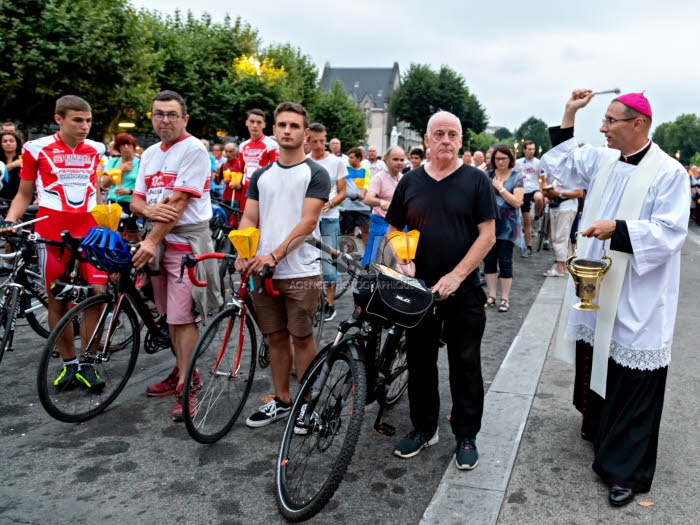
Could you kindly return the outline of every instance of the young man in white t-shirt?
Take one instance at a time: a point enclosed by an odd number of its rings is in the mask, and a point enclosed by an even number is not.
[[[544,198],[538,181],[539,169],[539,159],[534,157],[535,151],[535,146],[534,142],[530,140],[526,140],[523,145],[524,156],[516,160],[515,169],[521,174],[525,193],[521,211],[523,219],[523,227],[525,242],[528,250],[520,255],[526,257],[532,255],[532,240],[533,218],[531,212],[533,201],[535,209],[535,218],[541,214],[544,207]],[[549,249],[547,240],[543,249]]]
[[[341,158],[330,154],[325,148],[327,135],[325,125],[318,123],[314,123],[309,126],[309,137],[307,143],[311,150],[309,157],[327,170],[330,179],[331,187],[328,201],[324,204],[320,222],[320,230],[323,242],[337,249],[340,232],[338,204],[342,203],[346,195],[346,183],[345,178],[347,174],[346,165]],[[341,281],[338,272],[335,266],[324,260],[322,264],[323,279],[326,298],[326,303],[324,307],[324,321],[331,321],[336,314],[334,303],[334,299],[337,283]]]
[[[150,147],[143,153],[131,204],[131,212],[152,222],[153,226],[131,260],[137,269],[154,262],[158,248],[162,247],[159,263],[160,275],[151,277],[156,305],[160,314],[166,313],[169,332],[177,363],[171,374],[163,381],[148,387],[147,394],[153,398],[175,394],[176,399],[172,412],[173,421],[182,421],[182,393],[185,375],[193,349],[199,337],[192,295],[192,283],[186,275],[179,284],[181,255],[193,252],[191,239],[195,239],[198,245],[208,247],[204,251],[213,251],[208,225],[212,216],[210,192],[210,156],[202,143],[186,131],[188,116],[184,98],[172,91],[162,91],[153,99],[151,109],[153,128],[162,141]],[[182,226],[192,231],[186,238],[172,231]],[[194,375],[195,387],[199,382],[198,374]],[[194,397],[188,400],[193,408]]]
[[[256,257],[236,260],[236,269],[243,274],[256,276],[267,265],[275,270],[273,278],[274,287],[280,294],[273,297],[263,294],[253,294],[260,331],[269,338],[270,367],[275,396],[273,400],[262,406],[246,420],[249,427],[260,427],[284,416],[291,410],[290,379],[293,360],[290,335],[294,344],[294,361],[298,378],[302,377],[317,352],[312,332],[322,284],[318,250],[303,242],[310,233],[320,240],[319,219],[322,209],[329,199],[330,181],[325,169],[305,155],[303,145],[309,134],[308,115],[303,106],[290,102],[282,102],[275,110],[273,132],[279,146],[279,157],[277,161],[258,170],[251,177],[247,194],[247,202],[239,228],[243,229],[259,224],[260,236]]]

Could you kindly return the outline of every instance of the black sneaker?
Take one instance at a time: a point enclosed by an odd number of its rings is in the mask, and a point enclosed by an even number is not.
[[[327,303],[326,303],[324,307],[324,321],[330,321],[334,319],[336,315],[336,311],[335,307]]]
[[[75,385],[74,382],[77,372],[78,374],[79,365],[76,363],[65,365],[58,377],[54,380],[53,385],[59,390],[63,390]]]
[[[459,470],[470,470],[475,468],[478,463],[478,453],[475,442],[475,438],[465,438],[457,440],[457,446],[455,456],[456,465]]]
[[[104,389],[105,383],[99,376],[91,364],[81,364],[78,371],[75,376],[76,380],[92,392]]]
[[[438,430],[431,434],[426,434],[414,429],[405,437],[398,442],[394,450],[394,455],[403,458],[410,458],[416,455],[424,448],[426,448],[435,444],[439,441]]]
[[[261,407],[246,420],[246,425],[253,428],[259,427],[267,425],[276,420],[284,417],[291,411],[291,404],[287,404],[283,402],[276,396],[271,401]]]

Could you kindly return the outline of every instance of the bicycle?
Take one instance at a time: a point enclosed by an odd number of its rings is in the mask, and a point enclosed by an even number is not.
[[[537,235],[536,244],[536,251],[540,252],[542,248],[548,234],[548,228],[550,220],[550,208],[548,200],[545,205],[539,220],[537,231],[534,233]]]
[[[372,263],[368,272],[354,259],[341,252],[336,259],[343,259],[359,281],[354,293],[355,307],[353,314],[340,323],[335,340],[318,354],[305,373],[291,410],[280,446],[276,470],[276,499],[281,512],[289,521],[303,521],[315,515],[328,503],[340,484],[354,453],[364,417],[365,405],[377,401],[380,407],[373,426],[379,433],[390,436],[395,433],[394,427],[382,421],[384,410],[397,403],[408,384],[404,328],[416,325],[433,306],[435,296],[417,280],[400,276],[388,268]],[[395,310],[387,309],[379,299],[383,288],[398,302]],[[401,313],[401,305],[406,299],[421,307],[414,311]],[[306,241],[331,255],[331,248],[311,238]],[[384,288],[385,278],[403,283],[398,289]],[[418,290],[421,297],[413,297],[412,289]],[[382,344],[382,330],[387,334]]]
[[[37,262],[35,244],[46,244],[60,248],[62,257],[64,249],[68,248],[71,254],[71,258],[66,268],[65,281],[69,281],[77,275],[76,260],[73,254],[77,250],[80,240],[72,237],[67,230],[61,233],[61,242],[41,238],[30,231],[21,229],[15,235],[7,239],[17,245],[17,251],[10,254],[0,254],[0,260],[13,260],[13,269],[6,281],[0,285],[0,361],[5,351],[13,351],[12,347],[16,322],[17,318],[26,318],[28,323],[36,333],[45,339],[49,337],[50,329],[48,322],[48,297],[43,278],[34,268]]]
[[[101,413],[114,401],[125,386],[134,369],[140,348],[140,332],[144,325],[147,330],[144,340],[144,351],[151,354],[171,347],[170,338],[162,323],[163,316],[154,315],[142,298],[135,284],[137,276],[146,270],[137,270],[131,266],[130,262],[119,265],[109,266],[92,257],[88,259],[81,256],[80,260],[89,263],[110,274],[106,293],[91,296],[80,302],[63,316],[51,332],[40,359],[37,377],[38,394],[43,407],[51,416],[60,421],[73,423],[85,421]],[[96,387],[83,388],[74,381],[62,387],[55,386],[55,378],[59,378],[63,367],[63,361],[58,354],[59,338],[61,343],[72,347],[72,353],[79,362],[92,365],[104,384]],[[80,251],[84,254],[87,240],[93,232],[105,232],[103,228],[95,227],[82,239]],[[133,253],[138,249],[138,244],[123,242],[124,247]],[[114,235],[121,241],[121,237],[116,232],[108,232]]]
[[[357,260],[361,260],[364,253],[364,244],[361,239],[353,236],[345,235],[341,235],[338,240],[338,250],[343,253],[352,254]],[[334,297],[336,299],[340,298],[345,292],[354,287],[355,278],[352,274],[340,268],[340,274],[341,280],[337,285]]]
[[[229,300],[224,309],[213,318],[195,346],[186,374],[183,392],[183,399],[190,399],[192,386],[190,382],[197,370],[201,370],[201,389],[198,385],[194,412],[188,403],[183,404],[183,417],[187,431],[194,440],[206,444],[214,443],[227,434],[241,413],[251,389],[258,357],[255,324],[255,308],[250,296],[253,290],[251,281],[244,275],[237,291]],[[233,254],[207,253],[193,257],[188,254],[183,255],[180,280],[186,266],[190,280],[196,286],[206,286],[206,282],[197,280],[195,270],[197,263],[209,259],[219,259],[233,264],[237,256]],[[274,296],[280,293],[273,289],[270,268],[266,265],[261,273],[262,289],[269,295]]]

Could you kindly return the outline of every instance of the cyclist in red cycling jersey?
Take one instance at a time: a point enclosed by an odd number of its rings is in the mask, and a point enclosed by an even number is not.
[[[91,107],[85,100],[72,94],[57,99],[54,118],[59,127],[58,133],[25,143],[22,153],[23,163],[20,173],[20,186],[4,222],[0,226],[0,235],[8,235],[14,232],[13,226],[23,215],[32,201],[36,187],[39,207],[38,218],[47,217],[36,223],[35,232],[43,238],[60,241],[60,231],[69,230],[73,236],[84,236],[96,223],[90,212],[95,205],[102,203],[96,173],[99,162],[105,151],[104,145],[87,139],[92,123]],[[66,339],[58,348],[64,360],[64,368],[54,384],[57,388],[62,389],[72,384],[79,384],[90,390],[99,390],[105,385],[90,364],[80,363],[75,355],[71,334],[66,333]],[[59,262],[59,248],[42,245],[38,245],[39,259],[48,292],[51,284],[65,272],[65,266],[70,258],[64,256]],[[106,284],[108,276],[88,264],[81,264],[80,269],[81,277],[94,286],[95,292],[100,293]],[[69,304],[54,297],[48,293],[48,322],[52,329],[69,308]]]

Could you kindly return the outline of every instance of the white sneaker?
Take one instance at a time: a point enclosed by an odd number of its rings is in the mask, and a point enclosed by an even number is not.
[[[284,404],[276,395],[271,401],[261,407],[246,420],[246,425],[250,427],[255,428],[267,425],[276,420],[282,418],[291,411],[291,404]]]
[[[301,408],[300,412],[295,425],[294,432],[297,435],[307,435],[309,432],[309,428],[302,425],[305,413],[307,407],[307,403],[304,403]],[[315,426],[319,418],[318,414],[315,411],[310,418],[310,425]]]

